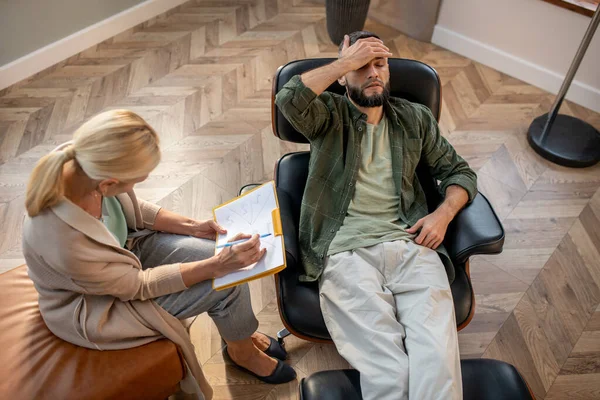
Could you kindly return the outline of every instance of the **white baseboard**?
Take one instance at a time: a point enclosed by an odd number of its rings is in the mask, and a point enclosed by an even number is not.
[[[18,59],[0,67],[0,90],[5,88],[33,75],[88,48],[152,18],[184,3],[189,0],[147,0],[142,3],[130,8],[46,46]]]
[[[557,94],[564,79],[564,75],[558,73],[471,38],[437,25],[435,26],[432,42],[437,45],[493,68],[499,71],[555,94]],[[575,80],[574,79],[565,98],[573,102],[600,113],[600,89]]]

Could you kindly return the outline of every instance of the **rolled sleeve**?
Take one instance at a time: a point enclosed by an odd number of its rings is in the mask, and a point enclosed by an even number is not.
[[[276,95],[275,104],[284,116],[296,130],[310,140],[327,130],[332,111],[326,104],[330,96],[330,93],[325,92],[319,96],[302,82],[300,75],[296,75],[290,79]]]
[[[162,207],[158,205],[145,201],[141,199],[137,199],[138,203],[142,217],[144,228],[150,229],[154,226],[156,218],[159,212]]]
[[[292,98],[292,104],[299,110],[306,110],[317,97],[316,93],[311,89],[305,86],[300,77],[297,75],[292,78],[291,84],[295,86],[294,95]]]
[[[468,196],[468,202],[471,203],[477,194],[477,190],[476,181],[474,183],[473,178],[467,177],[460,175],[456,175],[450,177],[443,181],[440,185],[440,190],[442,194],[446,192],[447,188],[452,185],[456,185],[461,187],[467,192]]]
[[[184,290],[188,288],[185,284],[181,272],[181,263],[164,265],[153,268],[149,268],[142,271],[145,275],[143,280],[145,284],[146,292],[146,297],[153,298],[172,293],[176,293]]]

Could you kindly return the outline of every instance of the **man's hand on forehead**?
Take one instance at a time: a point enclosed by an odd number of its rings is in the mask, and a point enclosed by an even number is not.
[[[348,73],[359,69],[374,59],[385,59],[391,57],[392,54],[382,41],[374,37],[359,39],[351,47],[349,36],[345,35],[340,56],[336,61],[321,67],[306,72],[301,75],[301,79],[305,86],[311,89],[316,95],[320,95],[333,83]]]
[[[372,42],[377,43],[384,44],[382,40],[375,37],[369,37],[367,38],[362,38],[357,40],[352,46],[354,46],[362,42]],[[346,35],[344,41],[343,48],[347,48],[351,46],[349,46],[350,40],[348,35]]]
[[[346,34],[340,55],[340,59],[347,61],[352,69],[355,70],[359,69],[376,58],[388,58],[392,56],[392,54],[389,49],[385,46],[381,40],[374,37],[364,38],[357,40],[354,44],[350,45],[350,40],[348,35]]]

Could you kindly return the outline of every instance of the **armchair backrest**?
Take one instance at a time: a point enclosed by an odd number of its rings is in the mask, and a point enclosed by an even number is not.
[[[421,62],[415,60],[392,58],[389,61],[390,77],[390,96],[404,99],[427,106],[438,120],[441,112],[441,83],[437,72],[431,67]],[[276,73],[273,81],[272,104],[272,124],[274,135],[283,140],[298,143],[308,143],[305,137],[294,129],[275,105],[274,100],[278,91],[294,76],[333,62],[335,58],[323,58],[319,59],[307,59],[293,61],[279,68]],[[284,171],[283,174],[292,174],[305,177],[300,183],[298,180],[288,181],[291,177],[277,175],[278,186],[285,185],[301,185],[302,187],[289,188],[288,192],[303,193],[308,165],[308,156],[303,156],[297,159],[281,160],[294,164],[297,171]],[[420,164],[417,170],[417,175],[426,195],[430,210],[434,210],[441,200],[435,182],[424,165]],[[346,89],[336,82],[326,89],[331,92],[343,95]],[[298,163],[301,159],[306,161],[306,166],[301,167]]]

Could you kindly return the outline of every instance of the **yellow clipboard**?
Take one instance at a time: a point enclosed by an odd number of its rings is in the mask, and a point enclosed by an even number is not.
[[[285,249],[280,210],[274,181],[269,181],[241,195],[213,208],[213,219],[227,230],[229,235],[235,235],[239,233],[253,233],[254,226],[249,226],[250,232],[230,231],[228,226],[235,225],[236,229],[247,223],[241,210],[248,209],[247,203],[253,205],[253,201],[257,201],[255,208],[262,210],[258,213],[261,218],[259,224],[269,222],[272,238],[264,239],[267,250],[267,254],[251,268],[246,268],[232,273],[222,278],[213,279],[213,289],[222,290],[278,273],[286,267]],[[224,244],[226,240],[218,235],[215,244],[215,255],[221,250],[217,246]],[[260,196],[266,196],[263,207],[258,203]],[[223,221],[219,221],[219,216],[230,216]],[[229,222],[235,220],[234,224]],[[268,208],[272,208],[269,213]],[[270,221],[267,220],[270,215]],[[268,242],[270,247],[266,246]]]

